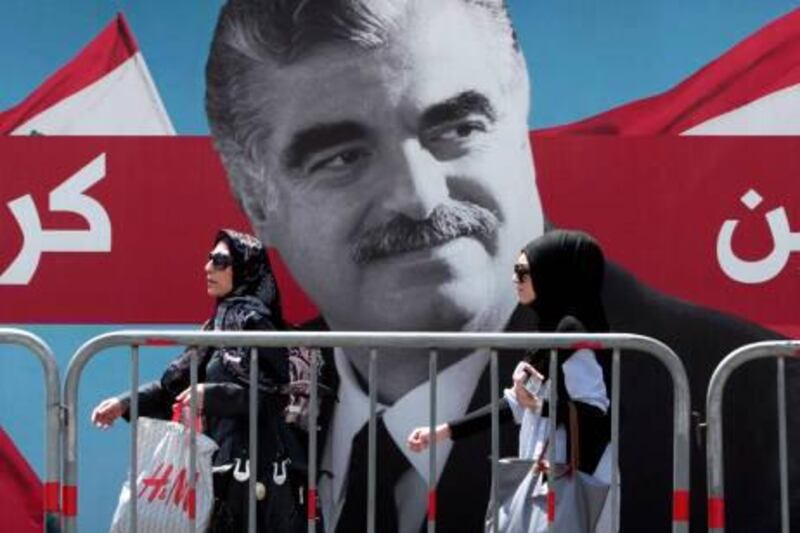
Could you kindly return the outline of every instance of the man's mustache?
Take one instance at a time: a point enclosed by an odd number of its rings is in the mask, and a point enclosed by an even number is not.
[[[496,232],[500,222],[496,214],[485,208],[470,202],[461,202],[454,205],[438,205],[426,219],[416,220],[402,214],[398,215],[382,225],[367,230],[359,237],[353,248],[352,255],[355,262],[360,265],[397,254],[430,248],[460,237],[476,237],[487,245]]]

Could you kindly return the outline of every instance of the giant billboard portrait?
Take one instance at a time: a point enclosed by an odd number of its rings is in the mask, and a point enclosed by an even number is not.
[[[569,55],[549,50],[533,33],[552,12],[501,0],[371,0],[301,1],[229,0],[205,20],[205,110],[211,139],[143,137],[175,133],[145,67],[142,102],[111,89],[82,101],[73,90],[52,120],[41,102],[64,84],[50,83],[39,97],[0,115],[2,131],[24,135],[0,144],[16,161],[0,200],[9,207],[1,220],[14,236],[0,256],[7,306],[0,320],[9,323],[185,324],[203,318],[191,281],[192,261],[217,224],[248,227],[273,249],[288,314],[301,328],[340,331],[535,331],[538,317],[518,305],[509,279],[522,246],[554,228],[579,228],[594,234],[608,252],[603,298],[612,331],[638,333],[663,341],[679,355],[690,378],[693,418],[691,501],[672,494],[672,395],[665,371],[643,357],[623,357],[619,467],[623,482],[621,514],[623,530],[668,530],[674,514],[691,516],[692,531],[705,529],[704,400],[710,374],[725,355],[750,341],[800,336],[797,236],[791,229],[799,194],[796,188],[800,73],[800,14],[783,7],[721,50],[670,83],[658,94],[570,124],[532,128],[540,106],[536,89],[548,60],[569,65]],[[732,380],[726,404],[726,524],[732,531],[773,531],[779,522],[775,364],[757,363]],[[386,503],[398,519],[383,529],[410,532],[425,528],[429,458],[406,449],[406,435],[427,420],[428,354],[381,349],[377,393],[389,438],[379,454],[401,453],[405,460],[398,473],[379,468],[379,484],[395,483]],[[359,488],[348,482],[353,442],[367,420],[367,351],[337,349],[327,355],[325,377],[339,399],[325,408],[321,419],[319,501],[325,531],[362,531],[364,517],[348,508]],[[481,531],[490,489],[489,433],[442,444],[437,454],[438,526],[442,531]],[[489,402],[488,354],[447,351],[440,355],[438,420],[453,420]],[[38,212],[34,199],[79,175],[83,193],[98,201],[109,217],[84,218],[85,241],[52,230],[76,221],[43,213],[36,240],[26,233],[22,213]],[[87,264],[71,264],[58,253],[111,254],[90,287],[66,287],[65,277],[47,273],[46,257],[77,273]],[[31,167],[44,174],[43,150],[59,162],[58,172],[25,202]],[[124,95],[105,107],[132,111],[81,129],[79,117],[100,111],[102,99]],[[797,405],[799,367],[788,364],[788,405]],[[502,354],[499,375],[506,381],[521,354]],[[505,456],[516,451],[516,428],[506,427],[501,442]],[[52,305],[32,297],[49,292],[76,305]],[[121,19],[102,35],[109,42],[126,23]],[[113,65],[128,65],[129,57],[113,47]],[[168,252],[169,273],[150,268]],[[790,407],[789,442],[797,441],[797,425]],[[790,461],[790,482],[800,481],[797,459]],[[87,386],[85,394],[93,399],[109,394]],[[102,303],[116,293],[126,306]],[[800,501],[793,499],[792,515],[800,521]],[[584,79],[602,89],[612,82]],[[131,269],[130,258],[149,259]]]

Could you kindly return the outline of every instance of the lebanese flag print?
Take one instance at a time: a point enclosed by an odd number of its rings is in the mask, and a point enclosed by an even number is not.
[[[672,89],[660,95],[633,102],[577,123],[533,132],[539,185],[548,218],[559,227],[577,227],[596,235],[612,259],[644,281],[666,293],[748,319],[790,337],[800,336],[800,313],[797,306],[800,285],[800,168],[796,165],[800,128],[800,8],[769,24]]]
[[[0,134],[9,135],[174,135],[175,131],[151,77],[143,56],[124,17],[120,14],[73,59],[49,78],[22,102],[9,110],[0,113]]]
[[[9,110],[0,113],[0,135],[175,135],[174,130],[133,36],[121,13],[72,60],[56,72],[22,102]],[[43,531],[43,512],[58,512],[58,501],[53,499],[4,429],[0,426],[0,514],[4,531],[27,532]],[[4,193],[11,185],[10,180],[3,176]],[[11,245],[5,232],[4,245]]]
[[[800,135],[800,9],[797,9],[764,27],[675,87],[665,93],[626,104],[607,112],[575,123],[536,131],[539,135],[590,134],[627,135],[682,134],[693,135]]]

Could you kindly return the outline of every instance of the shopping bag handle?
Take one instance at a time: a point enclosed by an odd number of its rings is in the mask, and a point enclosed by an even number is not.
[[[569,409],[570,447],[570,457],[566,467],[558,476],[577,473],[580,462],[579,441],[579,426],[577,409],[573,401],[567,401]],[[544,473],[549,474],[552,466],[546,459],[546,455],[549,444],[549,439],[545,442],[538,459],[534,461],[534,469]]]
[[[183,410],[190,411],[190,407],[180,402],[174,402],[172,408],[172,421],[177,422],[187,427],[191,427],[186,421],[191,415],[187,412],[185,415]],[[194,421],[195,429],[198,433],[203,431],[202,416],[202,411],[198,410],[197,414]]]

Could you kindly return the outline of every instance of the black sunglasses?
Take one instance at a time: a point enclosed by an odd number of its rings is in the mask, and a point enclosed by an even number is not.
[[[530,267],[522,264],[515,264],[513,268],[515,280],[520,284],[526,277],[530,277]]]
[[[220,271],[232,266],[233,260],[230,254],[220,252],[212,253],[208,256],[214,270]]]

